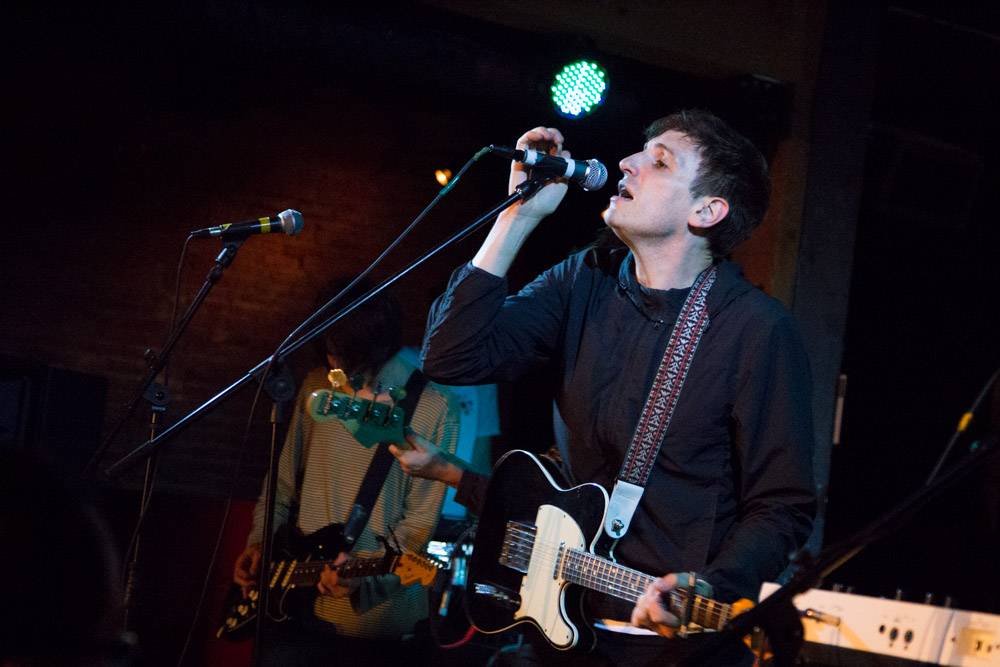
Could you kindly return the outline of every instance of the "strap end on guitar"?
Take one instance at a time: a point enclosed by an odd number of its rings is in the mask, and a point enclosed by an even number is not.
[[[348,547],[348,552],[354,544],[366,525],[369,517],[369,510],[359,503],[355,503],[352,507],[351,512],[344,526],[343,533],[343,537]]]
[[[626,533],[644,491],[644,487],[626,481],[618,478],[615,485],[607,507],[604,526],[605,533],[611,538],[616,540],[621,538]]]

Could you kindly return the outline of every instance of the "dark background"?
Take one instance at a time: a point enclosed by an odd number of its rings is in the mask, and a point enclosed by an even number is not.
[[[663,21],[649,3],[603,3],[610,23],[557,2],[533,22],[503,3],[455,12],[443,2],[380,11],[301,2],[16,6],[3,10],[6,71],[8,220],[0,266],[5,444],[41,448],[76,467],[86,460],[143,374],[142,351],[162,344],[173,306],[174,272],[187,230],[296,208],[304,213],[305,231],[293,238],[251,238],[182,339],[171,367],[168,422],[181,416],[264,357],[312,308],[332,276],[362,269],[438,191],[434,169],[457,169],[485,143],[511,143],[525,129],[542,123],[562,127],[575,157],[600,157],[617,179],[616,161],[641,146],[643,125],[676,108],[707,105],[753,137],[773,161],[777,191],[768,223],[737,256],[752,279],[804,316],[827,312],[828,293],[850,290],[845,321],[830,323],[840,347],[812,363],[838,367],[849,376],[841,441],[832,451],[826,543],[842,539],[922,484],[962,413],[1000,362],[995,321],[998,300],[997,229],[991,205],[998,186],[996,131],[1000,25],[996,13],[939,3],[896,3],[854,14],[839,4],[745,3],[732,16],[753,47],[738,54],[713,27],[726,22],[715,4],[678,5]],[[253,388],[245,389],[165,446],[144,549],[145,586],[139,588],[137,628],[151,663],[173,664],[188,626],[238,453]],[[867,595],[953,595],[957,606],[1000,613],[996,567],[995,483],[983,471],[831,577]],[[506,165],[485,157],[376,275],[386,277],[504,196]],[[529,244],[510,276],[515,287],[594,236],[607,195],[575,192]],[[589,119],[568,122],[552,113],[545,90],[559,65],[580,55],[597,56],[610,72],[609,101]],[[407,343],[418,344],[427,308],[453,268],[473,255],[482,233],[435,258],[399,285]],[[544,448],[548,423],[544,376],[501,389],[505,447]],[[862,157],[847,174],[855,215],[824,214],[807,203],[828,184],[815,176],[838,140],[862,146]],[[266,460],[268,405],[258,408],[236,497],[245,503],[256,496]],[[803,238],[799,266],[814,253],[839,252],[847,281],[796,292],[795,258]],[[124,541],[133,520],[141,466],[103,490],[105,508]],[[218,250],[216,241],[195,241],[187,251],[181,285],[182,305],[195,293]],[[147,412],[141,407],[105,459],[112,462],[145,439]],[[824,120],[846,109],[862,116],[861,131],[849,137],[823,136]],[[807,246],[816,224],[846,230],[838,248]],[[849,62],[861,75],[856,86],[824,87],[823,78]],[[873,46],[848,57],[840,52],[863,31]],[[316,360],[305,350],[291,361],[298,375]],[[235,526],[227,543],[239,545],[245,527]]]

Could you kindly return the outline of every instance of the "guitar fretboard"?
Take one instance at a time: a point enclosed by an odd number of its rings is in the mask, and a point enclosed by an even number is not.
[[[343,578],[356,578],[384,574],[392,569],[392,560],[381,557],[366,559],[351,559],[338,566],[334,566],[334,561],[330,560],[301,562],[295,561],[281,561],[275,564],[275,574],[272,578],[273,582],[284,582],[290,586],[309,586],[314,585],[319,581],[324,568],[328,565],[336,570],[339,576]]]
[[[526,573],[534,548],[558,550],[553,577],[635,603],[643,594],[650,583],[657,578],[580,549],[568,549],[563,545],[535,544],[535,526],[523,522],[509,521],[500,554],[500,563],[515,570]],[[669,605],[672,611],[681,618],[706,629],[720,630],[731,617],[731,606],[693,593],[686,589],[678,588],[669,593]]]

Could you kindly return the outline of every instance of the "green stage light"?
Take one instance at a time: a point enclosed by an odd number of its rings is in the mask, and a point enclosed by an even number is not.
[[[606,73],[597,62],[582,60],[565,66],[556,76],[551,88],[552,100],[560,114],[572,118],[580,118],[590,113],[602,102],[608,85]]]

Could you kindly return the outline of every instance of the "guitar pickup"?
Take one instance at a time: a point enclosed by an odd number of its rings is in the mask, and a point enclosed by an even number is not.
[[[486,596],[503,606],[513,610],[519,609],[521,604],[520,596],[512,591],[508,589],[491,584],[476,583],[474,589],[474,594]]]

